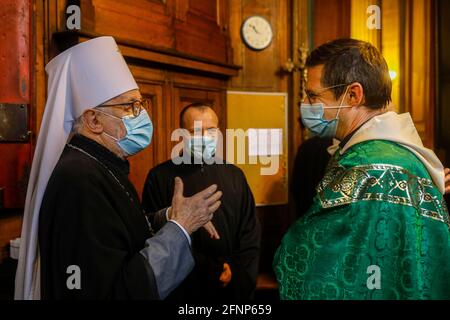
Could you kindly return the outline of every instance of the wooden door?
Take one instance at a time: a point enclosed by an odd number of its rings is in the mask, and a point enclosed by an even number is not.
[[[151,168],[165,160],[166,138],[166,133],[164,129],[163,101],[164,89],[163,85],[159,84],[138,83],[143,99],[148,99],[151,103],[147,111],[153,123],[153,134],[150,146],[136,155],[130,158],[130,173],[129,177],[138,192],[139,196],[141,196],[147,174]]]
[[[220,120],[220,127],[223,131],[226,127],[225,96],[224,86],[222,80],[213,79],[185,73],[173,73],[160,69],[131,65],[130,68],[137,81],[142,97],[151,101],[148,112],[153,124],[154,130],[151,145],[145,150],[130,158],[131,171],[129,177],[141,196],[146,177],[150,169],[158,164],[170,159],[173,147],[180,141],[171,141],[172,132],[180,127],[179,116],[184,107],[194,102],[201,102],[212,104]]]

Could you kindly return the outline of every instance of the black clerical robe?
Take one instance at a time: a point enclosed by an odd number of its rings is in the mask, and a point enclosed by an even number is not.
[[[324,176],[326,167],[331,157],[327,150],[333,143],[333,139],[315,136],[302,143],[298,149],[294,162],[291,179],[291,190],[292,198],[294,201],[298,218],[303,216],[313,203],[313,199],[316,194],[316,188],[318,184]]]
[[[184,164],[176,165],[170,160],[152,169],[147,177],[142,197],[143,206],[146,211],[151,213],[170,206],[174,188],[174,178],[178,176],[184,181],[184,196],[191,196],[213,184],[217,184],[219,190],[223,192],[221,205],[214,215],[212,221],[220,236],[219,240],[211,239],[205,229],[201,228],[192,234],[192,246],[195,263],[194,269],[186,279],[168,298],[175,300],[201,301],[212,300],[216,301],[229,299],[248,299],[252,298],[256,284],[258,269],[260,242],[260,227],[256,216],[254,199],[243,172],[235,166],[230,164]],[[231,282],[224,288],[219,280],[222,272],[224,261],[230,265],[232,276]],[[159,215],[152,215],[153,226],[158,227],[165,220],[165,216]]]
[[[145,217],[135,189],[128,179],[129,163],[119,158],[99,144],[81,135],[75,135],[65,148],[49,180],[40,210],[39,233],[39,247],[41,259],[41,298],[46,299],[154,299],[165,298],[193,268],[193,259],[187,238],[181,229],[174,223],[167,223],[152,238],[152,230]],[[75,283],[76,269],[79,271],[79,287]]]

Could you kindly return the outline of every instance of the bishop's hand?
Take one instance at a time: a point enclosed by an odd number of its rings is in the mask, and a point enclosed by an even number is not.
[[[215,228],[215,227],[211,221],[210,221],[204,225],[203,228],[207,231],[211,238],[212,239],[219,240],[220,238],[219,234]]]
[[[182,180],[176,176],[175,181],[174,194],[172,200],[172,204],[170,214],[170,219],[178,222],[190,234],[191,234],[201,227],[208,223],[212,218],[214,213],[221,205],[220,199],[222,195],[222,191],[217,191],[217,185],[213,185],[196,194],[191,197],[184,197],[183,194],[184,186]],[[213,237],[214,233],[217,233],[213,225],[211,229],[212,224],[205,228]],[[214,231],[209,232],[213,227]]]

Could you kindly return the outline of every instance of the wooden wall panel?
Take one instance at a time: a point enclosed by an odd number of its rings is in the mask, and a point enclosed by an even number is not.
[[[220,2],[212,0],[190,0],[187,4],[184,12],[180,14],[175,21],[176,39],[175,50],[182,51],[188,54],[205,58],[216,61],[229,62],[226,49],[227,41],[226,37],[221,28],[217,13],[218,9],[217,7]]]
[[[345,38],[350,36],[350,0],[314,0],[312,7],[313,29],[312,28],[313,40],[313,48],[327,42],[339,38]]]
[[[0,103],[29,103],[30,93],[30,46],[31,39],[30,34],[31,21],[30,13],[31,9],[29,0],[4,0],[1,6],[0,17],[2,21],[2,26],[0,33],[2,45],[0,48],[0,65],[2,72],[0,72]]]
[[[289,34],[291,1],[285,0],[278,1],[270,0],[231,0],[230,7],[230,34],[233,50],[234,63],[243,67],[238,76],[233,78],[230,84],[230,90],[258,91],[275,92],[286,92],[288,89],[288,76],[280,71],[282,66],[287,61],[290,56],[290,32]],[[255,51],[248,48],[243,42],[241,38],[241,26],[244,20],[253,15],[259,15],[265,17],[271,24],[274,36],[273,40],[269,47],[261,51]]]
[[[183,86],[175,85],[174,90],[174,95],[173,112],[175,116],[172,119],[172,128],[175,129],[180,127],[179,119],[179,115],[183,108],[189,104],[195,102],[202,102],[212,104],[213,108],[217,115],[220,121],[219,126],[222,132],[225,132],[226,126],[226,111],[224,103],[225,99],[225,90],[208,90],[197,88],[191,88]]]
[[[58,31],[65,30],[65,16],[66,0],[58,0],[50,1],[39,0],[35,1],[34,24],[35,35],[34,39],[35,57],[34,55],[35,69],[34,77],[35,85],[35,95],[34,93],[35,107],[33,110],[36,123],[34,130],[34,136],[37,138],[43,115],[46,101],[47,85],[47,76],[45,72],[45,66],[56,54],[52,38],[53,33]]]
[[[374,1],[370,0],[351,0],[351,37],[356,39],[360,39],[369,42],[379,49],[381,50],[381,37],[382,29],[369,29],[367,26],[367,20],[369,16],[367,13],[367,8],[371,5],[381,5],[379,0]]]
[[[450,39],[450,25],[448,22],[448,18],[450,15],[450,2],[446,0],[438,0],[434,15],[437,17],[437,24],[436,41],[438,41],[437,64],[438,70],[437,68],[436,90],[437,94],[436,101],[437,105],[436,112],[437,112],[436,119],[436,145],[438,149],[437,152],[444,164],[448,167],[450,167],[450,127],[448,122],[450,118],[450,42],[447,40]],[[447,196],[448,201],[447,204],[450,205],[450,196]]]
[[[214,22],[216,22],[217,18],[217,1],[213,0],[189,0],[188,3],[189,3],[189,7],[191,12],[201,16]]]
[[[402,75],[406,81],[403,84],[403,105],[401,106],[403,111],[410,112],[419,133],[423,141],[424,145],[430,148],[434,148],[434,125],[435,105],[434,88],[432,88],[434,76],[434,39],[433,28],[434,18],[432,9],[434,2],[426,0],[413,0],[405,2],[404,12],[405,16],[405,49],[403,62]]]
[[[132,2],[124,0],[81,0],[82,18],[82,31],[86,33],[108,35],[154,48],[168,49],[195,57],[225,63],[230,63],[232,58],[228,51],[229,38],[224,18],[227,14],[228,0],[172,0],[160,1],[136,0]]]
[[[4,195],[3,204],[5,208],[23,208],[25,201],[28,180],[31,167],[31,146],[29,142],[25,144],[0,144],[0,187],[4,188]]]
[[[314,43],[314,34],[311,27],[315,15],[326,8],[320,9],[316,6],[315,14],[311,14],[312,10],[312,2],[308,0],[294,0],[292,4],[292,25],[291,29],[292,35],[292,47],[291,51],[292,57],[292,61],[299,66],[306,57],[305,56],[312,50]],[[291,92],[292,108],[288,115],[290,119],[293,119],[289,137],[290,139],[289,152],[293,155],[289,161],[289,168],[293,169],[294,165],[294,158],[300,145],[304,141],[306,129],[301,123],[300,112],[300,108],[301,100],[304,95],[302,81],[303,77],[308,75],[301,70],[292,71],[291,84]]]
[[[8,215],[0,217],[0,263],[9,256],[9,241],[16,238],[20,236],[22,221],[20,217],[16,215]]]
[[[382,23],[384,27],[381,34],[381,50],[390,70],[396,73],[396,77],[392,79],[392,107],[396,112],[400,112],[401,105],[400,102],[400,86],[401,82],[400,75],[402,73],[400,59],[401,61],[401,30],[400,7],[400,0],[390,0],[388,1],[383,1],[382,6]]]
[[[217,91],[213,90],[195,89],[185,88],[176,86],[174,89],[174,96],[175,100],[174,105],[174,114],[179,115],[183,108],[192,103],[197,102],[202,102],[207,103],[213,105],[213,110],[217,113],[222,129],[226,129],[226,117],[223,116],[225,110],[223,103],[223,99],[225,96],[223,90]],[[178,128],[180,124],[179,121],[179,117],[174,117],[173,122],[174,128]]]
[[[166,107],[171,104],[170,87],[167,78],[167,72],[164,70],[150,68],[134,65],[130,65],[130,68],[138,84],[140,90],[143,97],[151,101],[151,104],[149,114],[152,120],[154,129],[151,147],[151,151],[147,150],[145,152],[152,155],[151,161],[152,161],[151,165],[156,165],[166,160],[167,149],[168,127],[167,122],[171,115],[170,108]],[[130,160],[133,162],[134,157]]]
[[[216,112],[221,120],[221,129],[225,129],[226,124],[225,117],[225,81],[221,79],[207,77],[190,73],[183,73],[159,69],[140,66],[132,64],[130,68],[138,83],[141,94],[152,102],[149,112],[154,128],[152,142],[149,148],[129,159],[131,167],[130,179],[135,186],[139,195],[141,195],[147,174],[152,167],[170,159],[173,147],[179,142],[171,142],[171,133],[180,126],[179,121],[179,115],[182,109],[188,104],[195,102],[205,102],[213,104]]]
[[[82,17],[90,16],[95,19],[88,24],[93,25],[93,29],[87,28],[82,23],[82,31],[114,36],[120,38],[137,41],[154,46],[161,47],[174,48],[175,42],[175,32],[172,26],[173,21],[172,16],[172,1],[162,2],[155,2],[143,0],[135,0],[132,2],[125,0],[117,0],[113,1],[107,0],[93,0],[90,6],[86,1],[86,5],[82,9]],[[94,10],[93,14],[89,13],[90,10]],[[82,22],[86,21],[84,17]]]
[[[230,0],[230,34],[233,51],[233,62],[243,67],[237,76],[232,78],[229,84],[229,91],[288,92],[289,121],[288,125],[289,135],[289,151],[293,148],[291,138],[295,131],[297,119],[291,116],[294,108],[292,96],[291,81],[291,75],[282,72],[282,68],[289,58],[293,58],[292,52],[298,48],[292,48],[292,15],[293,3],[297,0]],[[258,280],[258,287],[264,286],[272,289],[276,289],[276,283],[273,277],[272,263],[274,255],[283,235],[291,223],[293,214],[290,205],[276,205],[257,208],[257,213],[262,229],[262,237],[260,263],[260,279],[267,279],[264,281]],[[260,15],[266,18],[272,26],[274,37],[269,47],[261,51],[253,51],[244,44],[241,38],[241,26],[244,20],[253,15]],[[288,156],[292,158],[293,152]]]
[[[397,73],[397,77],[393,80],[392,107],[397,113],[410,112],[424,145],[433,149],[435,145],[434,137],[435,133],[434,125],[435,119],[435,97],[434,80],[435,76],[434,13],[434,1],[424,0],[380,0],[376,1],[364,0],[352,0],[351,31],[351,37],[371,42],[380,50],[388,63],[389,69]],[[372,4],[378,4],[381,9],[381,30],[368,30],[367,25],[367,7]]]
[[[23,104],[28,105],[28,114],[32,111],[33,104],[32,97],[33,92],[32,59],[31,49],[33,44],[32,25],[32,5],[30,0],[5,0],[0,7],[0,16],[3,26],[0,30],[0,38],[2,43],[0,47],[0,104]],[[21,143],[6,143],[0,142],[0,188],[4,188],[4,194],[3,203],[5,208],[22,208],[25,198],[26,188],[31,162],[31,153],[32,147],[31,142]],[[4,119],[0,119],[0,126],[10,127]],[[32,127],[34,123],[29,116],[28,127]]]
[[[144,99],[149,99],[152,103],[150,109],[148,112],[153,124],[154,130],[152,140],[152,142],[149,147],[136,155],[130,158],[130,173],[129,177],[138,192],[139,196],[141,196],[145,182],[146,176],[150,169],[159,163],[164,161],[160,155],[164,154],[167,144],[164,140],[166,137],[165,131],[160,124],[164,122],[163,115],[163,101],[164,89],[163,85],[139,83],[138,81],[139,88]]]

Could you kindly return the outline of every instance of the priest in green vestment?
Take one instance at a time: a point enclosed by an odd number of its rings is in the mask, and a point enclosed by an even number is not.
[[[443,166],[432,150],[424,147],[409,113],[400,114],[390,111],[391,85],[387,64],[377,49],[367,42],[350,39],[340,39],[325,44],[314,50],[307,59],[308,79],[306,85],[307,100],[301,106],[302,123],[316,135],[336,138],[336,143],[328,149],[332,156],[324,176],[316,188],[317,192],[312,205],[305,215],[290,227],[276,253],[273,264],[279,285],[281,299],[450,299],[450,224],[448,211],[443,198],[445,187]],[[430,106],[422,106],[426,111]]]

